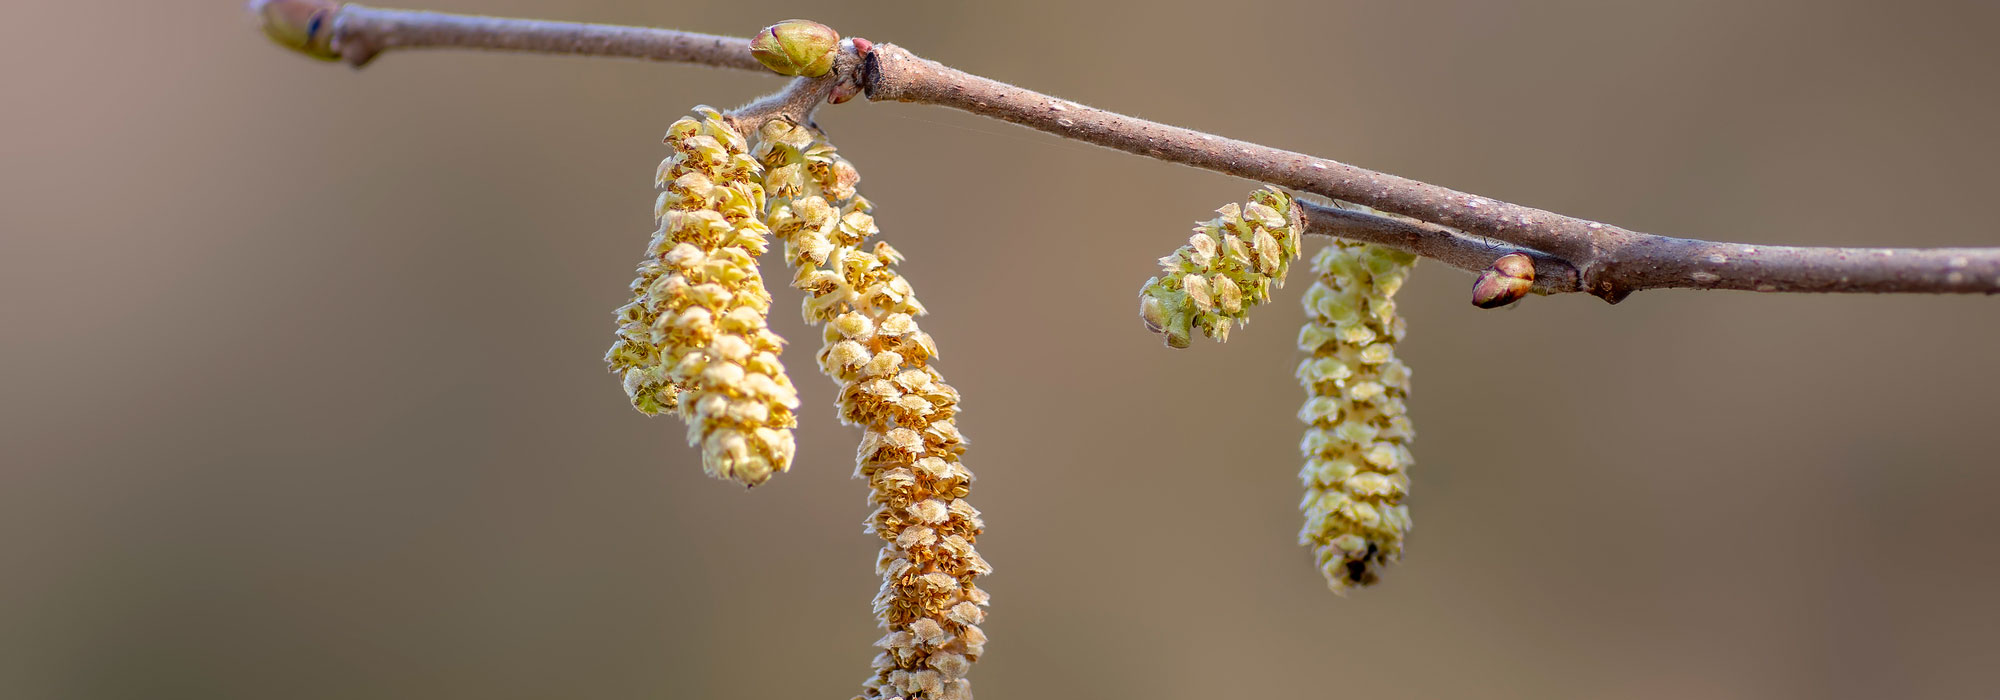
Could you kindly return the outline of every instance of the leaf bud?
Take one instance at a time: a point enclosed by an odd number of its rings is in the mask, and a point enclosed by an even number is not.
[[[249,5],[250,10],[259,17],[263,32],[276,43],[311,57],[326,61],[337,61],[341,55],[332,48],[334,14],[344,3],[325,0],[253,0]]]
[[[1501,256],[1488,268],[1480,273],[1474,286],[1472,302],[1477,308],[1490,309],[1513,303],[1525,297],[1533,288],[1534,272],[1532,260],[1525,254],[1516,252]]]
[[[787,76],[821,77],[830,71],[840,43],[840,36],[830,27],[810,20],[792,19],[764,28],[751,40],[751,52],[760,63],[774,72]]]

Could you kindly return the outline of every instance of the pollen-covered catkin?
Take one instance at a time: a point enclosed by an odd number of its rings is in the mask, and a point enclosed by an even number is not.
[[[1334,592],[1377,582],[1382,568],[1398,559],[1411,522],[1407,507],[1401,502],[1409,486],[1407,471],[1413,460],[1407,445],[1414,435],[1405,407],[1411,372],[1395,355],[1394,347],[1406,330],[1392,299],[1416,260],[1409,254],[1371,245],[1336,241],[1317,254],[1311,263],[1318,278],[1302,299],[1308,316],[1299,338],[1300,348],[1310,354],[1296,371],[1308,397],[1298,416],[1308,427],[1300,447],[1306,462],[1299,475],[1307,491],[1300,507],[1306,517],[1299,543],[1314,548],[1318,564]]]
[[[1299,257],[1300,211],[1289,195],[1269,187],[1252,193],[1248,205],[1231,203],[1217,210],[1218,217],[1197,225],[1187,245],[1160,259],[1162,274],[1147,280],[1141,291],[1141,317],[1150,330],[1162,334],[1168,347],[1188,348],[1193,328],[1220,342],[1226,342],[1231,327],[1246,324],[1249,307],[1269,300],[1272,289],[1282,287],[1291,260]]]
[[[664,189],[656,204],[657,228],[632,284],[633,300],[619,309],[618,337],[605,356],[611,371],[623,374],[625,389],[635,408],[650,415],[676,408],[689,426],[688,442],[699,447],[707,473],[752,487],[789,468],[793,459],[796,393],[779,360],[782,340],[767,328],[766,318],[771,302],[755,261],[766,249],[769,230],[763,220],[762,166],[749,156],[747,140],[726,123],[718,112],[704,106],[670,126],[665,142],[674,149],[657,170],[656,183]]]
[[[817,356],[821,369],[840,386],[837,403],[842,421],[865,429],[857,457],[857,477],[868,479],[874,510],[864,528],[885,541],[876,565],[884,581],[873,608],[887,634],[876,642],[875,675],[864,683],[863,699],[970,700],[969,670],[985,649],[981,625],[989,599],[974,581],[992,570],[973,548],[984,522],[965,499],[972,475],[960,462],[966,443],[955,424],[960,396],[931,365],[938,349],[915,319],[926,311],[896,267],[903,257],[885,243],[866,240],[877,231],[866,200],[857,193],[858,172],[827,142],[806,128],[778,119],[761,128],[753,154],[766,168],[768,222],[785,243],[785,256],[797,269],[793,286],[805,292],[804,316],[825,328],[825,343]]]

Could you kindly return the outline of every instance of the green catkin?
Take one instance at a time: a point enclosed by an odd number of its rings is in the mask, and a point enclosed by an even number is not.
[[[768,221],[785,243],[785,257],[797,269],[793,285],[806,293],[802,311],[808,321],[824,326],[824,344],[817,356],[822,371],[838,384],[841,421],[864,429],[855,476],[869,480],[873,511],[864,529],[885,541],[876,565],[884,581],[872,607],[887,634],[876,642],[875,674],[864,683],[861,699],[971,700],[967,671],[985,650],[982,624],[989,598],[974,582],[992,569],[973,547],[984,526],[978,511],[964,500],[973,475],[960,462],[966,443],[955,424],[960,396],[932,366],[938,348],[915,320],[926,311],[896,267],[903,257],[884,242],[867,243],[876,230],[868,201],[857,193],[858,172],[828,143],[810,130],[778,119],[761,128],[753,154],[765,167]]]
[[[634,300],[619,309],[618,337],[604,358],[612,372],[620,373],[634,408],[651,416],[675,408],[689,426],[688,443],[699,447],[708,474],[752,486],[788,469],[793,459],[796,393],[778,358],[783,341],[768,329],[766,319],[771,301],[755,261],[766,250],[769,231],[763,220],[762,166],[747,154],[748,143],[714,110],[705,106],[670,126],[665,142],[674,149],[656,171],[656,184],[663,188],[655,212],[659,224],[631,286]]]
[[[1299,257],[1300,211],[1288,194],[1269,188],[1252,192],[1248,205],[1229,204],[1217,210],[1218,217],[1197,225],[1187,245],[1160,259],[1162,274],[1147,280],[1141,291],[1141,316],[1150,330],[1162,334],[1168,347],[1187,348],[1194,328],[1219,342],[1225,342],[1232,327],[1246,324],[1249,307],[1268,301],[1272,290],[1282,287],[1291,260]]]
[[[1299,336],[1299,347],[1309,354],[1296,371],[1308,397],[1298,416],[1308,427],[1300,447],[1306,463],[1300,474],[1306,493],[1300,507],[1306,517],[1299,543],[1313,548],[1320,568],[1335,593],[1377,582],[1382,568],[1399,559],[1411,522],[1403,498],[1409,486],[1407,471],[1414,461],[1407,446],[1414,434],[1405,407],[1411,371],[1395,357],[1394,348],[1406,329],[1392,299],[1416,260],[1411,254],[1366,244],[1337,241],[1315,255],[1312,265],[1318,278],[1302,299],[1308,319]]]

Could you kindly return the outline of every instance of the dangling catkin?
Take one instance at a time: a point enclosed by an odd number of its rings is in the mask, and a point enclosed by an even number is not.
[[[866,243],[877,232],[867,200],[856,193],[857,171],[828,143],[808,129],[777,119],[763,126],[752,154],[765,166],[768,221],[784,242],[786,258],[798,269],[793,285],[806,293],[803,311],[807,320],[825,326],[825,344],[817,356],[821,369],[840,386],[838,405],[843,422],[865,429],[857,457],[857,477],[869,480],[874,511],[865,528],[885,541],[876,566],[884,581],[873,608],[887,634],[876,643],[882,650],[860,699],[969,700],[972,692],[965,674],[983,652],[986,639],[980,627],[989,598],[974,582],[992,570],[972,546],[984,527],[978,512],[964,500],[973,475],[959,462],[966,445],[954,422],[960,396],[930,364],[938,356],[936,347],[914,318],[926,312],[896,267],[902,256],[884,242]]]
[[[1391,300],[1415,261],[1412,255],[1372,245],[1337,241],[1315,255],[1312,268],[1319,278],[1303,297],[1308,319],[1300,334],[1299,347],[1310,354],[1296,371],[1308,397],[1298,416],[1309,425],[1300,448],[1307,461],[1299,475],[1307,490],[1300,507],[1306,517],[1299,543],[1314,548],[1318,564],[1334,592],[1377,582],[1382,568],[1399,558],[1410,521],[1407,507],[1401,503],[1410,482],[1406,473],[1413,460],[1407,444],[1414,434],[1404,406],[1411,371],[1395,357],[1394,346],[1406,329]]]
[[[1162,334],[1168,347],[1188,348],[1193,328],[1220,342],[1226,342],[1231,327],[1246,324],[1249,307],[1268,301],[1272,290],[1282,287],[1291,260],[1299,256],[1300,211],[1288,194],[1269,188],[1252,192],[1249,205],[1228,204],[1217,210],[1218,217],[1197,225],[1187,245],[1160,259],[1162,275],[1149,279],[1141,290],[1141,317],[1149,329]]]
[[[793,459],[796,393],[778,358],[783,341],[767,328],[766,317],[771,302],[755,261],[766,249],[769,231],[763,220],[762,166],[747,154],[747,142],[717,112],[704,106],[671,126],[665,140],[675,151],[661,163],[655,178],[664,191],[656,204],[657,229],[632,286],[634,300],[619,309],[618,339],[605,355],[611,371],[623,373],[625,389],[635,408],[651,416],[675,407],[689,426],[688,442],[699,447],[707,473],[752,487],[789,468]]]

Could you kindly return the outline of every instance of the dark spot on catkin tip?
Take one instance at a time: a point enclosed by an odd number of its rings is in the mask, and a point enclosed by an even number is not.
[[[1346,562],[1345,571],[1347,580],[1358,585],[1365,585],[1374,583],[1378,578],[1370,569],[1371,564],[1375,563],[1381,553],[1377,543],[1370,541],[1367,549],[1363,556]]]

